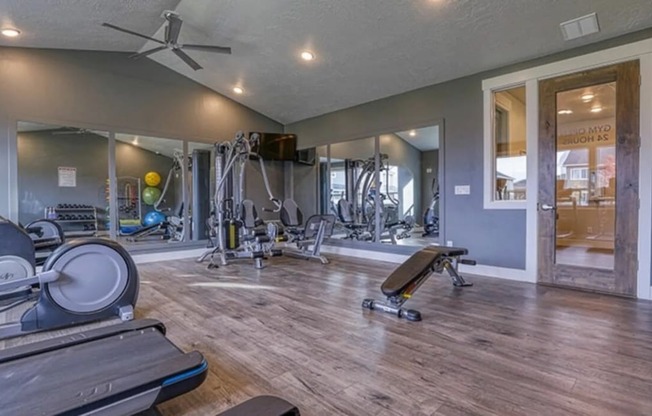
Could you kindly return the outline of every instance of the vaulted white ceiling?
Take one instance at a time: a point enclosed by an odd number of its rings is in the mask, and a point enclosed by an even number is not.
[[[0,2],[0,25],[20,28],[24,33],[16,39],[0,39],[0,44],[31,47],[125,51],[145,50],[151,46],[145,40],[102,27],[101,22],[108,22],[159,38],[163,38],[162,10],[175,9],[184,21],[180,43],[201,43],[232,46],[233,56],[194,51],[187,52],[206,69],[194,72],[167,50],[151,57],[166,66],[283,123],[293,122],[421,87],[609,38],[652,26],[652,2],[647,0],[309,0],[4,0]],[[597,11],[601,33],[568,42],[563,39],[558,23]],[[318,58],[308,64],[297,57],[304,48],[313,51]],[[232,87],[239,84],[246,90],[243,95],[233,94]]]

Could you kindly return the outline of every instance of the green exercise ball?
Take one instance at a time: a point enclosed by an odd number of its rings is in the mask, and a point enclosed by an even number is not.
[[[148,205],[154,205],[159,199],[161,195],[161,191],[157,188],[153,187],[146,187],[143,191],[142,196],[143,202]]]

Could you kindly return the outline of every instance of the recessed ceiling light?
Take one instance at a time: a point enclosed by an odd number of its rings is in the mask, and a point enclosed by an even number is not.
[[[414,137],[416,136],[416,132],[415,130],[411,130],[409,133],[409,136]]]
[[[2,35],[6,36],[7,37],[17,37],[20,33],[20,31],[16,29],[6,28],[8,29],[2,29],[1,31]]]
[[[590,109],[592,110],[589,110],[593,113],[598,113],[602,111],[604,109],[600,106],[596,106]]]
[[[573,114],[573,111],[569,109],[562,109],[558,111],[558,114],[563,115],[568,115]]]
[[[303,51],[301,54],[301,58],[306,61],[311,61],[315,59],[315,54],[309,51]]]
[[[239,87],[234,87],[233,90],[234,93],[239,94],[243,94],[244,91],[243,88]]]
[[[581,96],[582,101],[587,102],[592,101],[595,96],[594,94],[590,93],[586,93]]]

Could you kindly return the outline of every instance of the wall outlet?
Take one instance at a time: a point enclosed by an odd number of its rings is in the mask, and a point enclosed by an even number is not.
[[[455,195],[470,195],[470,185],[456,185],[454,189]]]
[[[431,174],[432,172],[432,168],[427,168],[426,171],[427,174]]]
[[[449,247],[453,247],[453,242],[452,240],[448,240],[446,243],[446,246]]]

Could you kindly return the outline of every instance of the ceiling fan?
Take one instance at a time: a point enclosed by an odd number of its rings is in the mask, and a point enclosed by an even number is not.
[[[181,28],[183,22],[178,14],[172,11],[164,11],[162,15],[168,22],[165,28],[165,40],[163,41],[126,29],[107,23],[103,23],[102,25],[109,28],[140,37],[157,43],[162,45],[143,52],[131,55],[130,58],[137,59],[141,58],[166,49],[170,50],[180,58],[194,70],[203,69],[198,63],[185,53],[182,49],[197,50],[225,54],[231,54],[231,48],[227,47],[207,45],[185,44],[179,44],[178,40]]]

